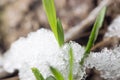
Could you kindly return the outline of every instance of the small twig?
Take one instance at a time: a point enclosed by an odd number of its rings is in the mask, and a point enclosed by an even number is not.
[[[65,34],[65,40],[66,42],[70,40],[76,39],[77,38],[81,35],[82,35],[83,32],[92,24],[93,24],[94,21],[99,12],[104,6],[108,6],[113,3],[113,0],[103,0],[98,7],[95,8],[89,15],[89,16],[80,23],[67,31]]]
[[[96,51],[98,49],[103,49],[105,47],[113,47],[117,45],[118,43],[119,45],[120,39],[120,38],[116,37],[111,37],[109,38],[105,38],[100,42],[98,43],[94,46],[93,46],[91,50],[94,51]]]
[[[79,38],[88,37],[89,36],[91,32],[84,32],[83,34],[79,36]],[[105,34],[105,30],[100,30],[99,33],[99,35],[101,35]]]

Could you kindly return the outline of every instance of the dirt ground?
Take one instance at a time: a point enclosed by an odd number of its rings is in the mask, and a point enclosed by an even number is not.
[[[57,15],[60,19],[62,22],[63,28],[65,33],[65,37],[66,41],[74,40],[84,46],[86,45],[89,37],[90,32],[94,23],[96,17],[100,9],[105,5],[107,6],[107,10],[105,18],[104,23],[99,33],[98,39],[92,49],[92,51],[99,51],[105,47],[111,48],[115,45],[120,43],[120,39],[116,37],[108,38],[104,39],[106,38],[103,37],[112,21],[119,15],[120,15],[120,0],[55,0],[56,9],[57,11]],[[22,36],[26,37],[29,32],[32,32],[44,27],[45,28],[50,29],[47,20],[45,13],[42,6],[42,1],[40,0],[0,0],[0,53],[2,54],[9,49],[11,44]],[[88,76],[86,80],[104,80],[104,79],[100,77],[100,72],[94,69],[87,69],[86,71],[89,76]],[[18,77],[18,71],[14,72],[16,73],[5,75],[7,76],[1,77],[0,76],[0,80],[19,80]],[[75,31],[75,28],[79,30]],[[72,31],[73,33],[69,32]],[[2,74],[1,72],[0,75]]]

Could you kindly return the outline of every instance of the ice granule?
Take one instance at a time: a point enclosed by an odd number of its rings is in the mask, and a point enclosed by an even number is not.
[[[87,59],[85,65],[90,68],[93,68],[94,67],[101,72],[101,76],[105,78],[105,79],[112,80],[117,80],[115,79],[120,78],[120,45],[119,47],[115,47],[113,50],[109,50],[106,48],[104,49],[100,52],[92,53],[91,51],[91,53]]]
[[[18,40],[12,44],[11,48],[5,53],[4,58],[4,68],[6,71],[11,73],[15,71],[13,70],[19,70],[19,74],[20,80],[35,80],[35,78],[32,72],[31,73],[31,68],[34,67],[38,68],[45,78],[51,75],[51,73],[49,69],[49,65],[50,65],[56,68],[62,72],[64,74],[65,80],[67,80],[69,68],[69,60],[68,53],[69,47],[67,42],[62,48],[59,48],[59,46],[54,37],[53,33],[50,31],[45,29],[41,29],[36,32],[33,32],[29,34],[27,38],[23,38],[23,37]],[[82,71],[79,64],[79,62],[82,57],[84,52],[84,48],[82,47],[78,44],[74,42],[71,42],[71,45],[73,49],[74,57],[74,65],[73,72],[75,79],[76,80],[80,80],[83,76],[85,74],[84,69],[84,67]]]
[[[120,15],[118,16],[117,17],[114,21],[113,21],[111,25],[109,26],[108,31],[105,35],[105,37],[114,37],[115,36],[120,38]]]

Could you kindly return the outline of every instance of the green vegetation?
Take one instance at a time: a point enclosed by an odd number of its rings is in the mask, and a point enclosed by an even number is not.
[[[69,73],[68,80],[73,80],[73,64],[74,60],[72,47],[70,45],[69,56]]]
[[[56,80],[64,80],[64,78],[60,71],[57,71],[59,70],[55,68],[51,66],[50,65],[50,69]]]
[[[59,46],[62,46],[64,43],[64,33],[62,25],[59,19],[57,19],[56,14],[55,5],[54,4],[54,0],[42,0],[45,11],[48,19],[48,21],[53,32],[57,41],[58,41]]]
[[[83,58],[81,60],[80,64],[83,65],[84,63],[85,58],[87,58],[89,56],[90,52],[91,49],[94,44],[95,40],[96,41],[98,34],[99,31],[102,26],[102,25],[104,18],[106,10],[106,7],[104,7],[100,12],[97,17],[94,25],[91,33],[86,47],[85,50]]]
[[[58,43],[60,47],[63,45],[64,45],[64,33],[62,25],[60,20],[58,18],[57,20],[56,13],[56,12],[54,4],[54,0],[42,0],[43,4],[48,20],[49,23],[51,28]],[[96,41],[98,34],[100,28],[101,28],[104,18],[106,10],[106,7],[104,7],[100,12],[96,19],[94,26],[91,33],[86,47],[85,50],[83,57],[81,60],[80,65],[83,66],[85,59],[89,56],[90,52],[91,49],[94,44],[95,40]],[[45,79],[44,78],[38,69],[34,68],[32,68],[32,72],[33,72],[36,78],[36,80],[65,80],[62,73],[57,69],[51,66],[50,65],[50,69],[51,73],[55,76],[50,76]],[[73,75],[73,65],[74,61],[73,52],[71,45],[69,43],[69,67],[68,80],[74,80]]]
[[[36,76],[36,80],[44,80],[44,79],[41,73],[40,72],[37,68],[32,68],[32,73],[33,71],[35,78]]]

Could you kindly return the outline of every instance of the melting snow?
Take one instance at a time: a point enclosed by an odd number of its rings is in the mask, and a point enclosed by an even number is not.
[[[106,79],[111,80],[109,79],[116,80],[118,79],[116,78],[120,78],[120,45],[119,47],[115,47],[113,50],[109,50],[106,48],[104,49],[100,52],[95,53],[91,53],[88,58],[85,65],[90,68],[94,67],[98,70],[101,71],[101,76],[105,78]]]
[[[60,70],[64,75],[64,76],[66,79],[67,80],[67,76],[69,67],[69,60],[68,53],[69,47],[67,42],[62,48],[59,48],[59,46],[56,41],[52,32],[48,30],[44,29],[41,29],[36,32],[33,32],[29,34],[27,38],[21,38],[12,44],[11,48],[8,51],[4,56],[4,66],[5,70],[11,73],[14,72],[15,69],[17,69],[19,70],[19,74],[20,80],[35,80],[35,79],[31,71],[32,66],[33,67],[37,67],[40,70],[44,77],[47,77],[51,75],[49,68],[49,64],[50,65]],[[79,60],[80,62],[81,57],[82,57],[84,52],[84,48],[82,47],[78,44],[74,42],[71,42],[71,45],[73,49],[74,55],[74,71],[73,73],[76,80],[80,80],[84,74],[85,72],[80,69]]]
[[[58,69],[64,74],[65,80],[67,80],[69,65],[69,57],[68,53],[69,47],[67,42],[62,48],[59,48],[59,46],[56,41],[52,32],[48,30],[44,29],[41,29],[36,32],[33,32],[29,34],[27,38],[21,38],[12,44],[11,48],[6,53],[4,56],[4,68],[6,71],[11,73],[15,71],[13,70],[19,70],[19,74],[20,80],[35,80],[35,78],[31,71],[32,66],[33,67],[37,67],[41,72],[45,78],[51,75],[51,73],[49,69],[49,65],[50,65]],[[109,80],[111,79],[114,80],[120,77],[120,46],[118,47],[117,47],[112,50],[104,49],[100,52],[96,53],[91,52],[91,53],[87,59],[86,60],[84,65],[86,66],[84,67],[88,67],[90,68],[95,67],[96,69],[101,71],[101,76]],[[73,50],[74,56],[74,67],[73,72],[75,79],[76,80],[80,80],[83,76],[85,73],[85,68],[81,69],[81,65],[80,67],[79,62],[80,61],[82,57],[84,52],[84,48],[78,44],[74,42],[70,42]],[[118,27],[120,27],[119,24]],[[113,34],[116,35],[118,34]],[[115,20],[114,22],[116,22]]]

